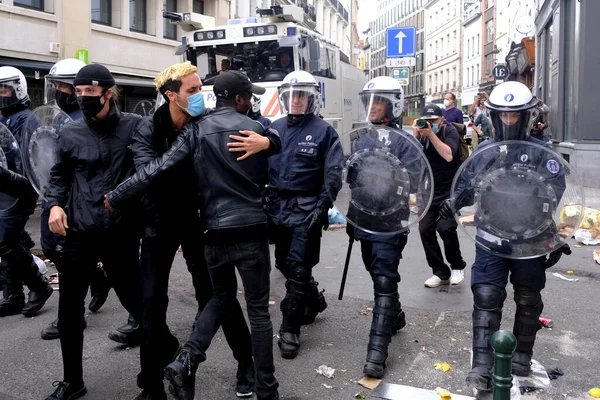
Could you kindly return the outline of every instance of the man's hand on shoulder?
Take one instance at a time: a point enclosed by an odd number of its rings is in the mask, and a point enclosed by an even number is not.
[[[239,162],[261,151],[268,150],[270,146],[270,140],[266,137],[252,131],[242,130],[238,132],[244,136],[232,135],[228,136],[234,141],[227,143],[230,152],[245,152],[245,154],[237,158]]]

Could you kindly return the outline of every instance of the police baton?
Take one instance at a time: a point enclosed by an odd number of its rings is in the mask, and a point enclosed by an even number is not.
[[[349,241],[347,253],[342,277],[338,298],[338,300],[342,300],[346,281],[352,250],[354,241],[354,237],[350,236],[349,237]]]

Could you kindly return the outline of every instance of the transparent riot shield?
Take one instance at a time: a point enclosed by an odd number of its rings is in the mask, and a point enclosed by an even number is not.
[[[8,128],[4,125],[0,123],[0,165],[5,168],[19,174],[23,174],[23,165],[21,153],[17,141]],[[15,205],[18,199],[6,193],[3,193],[0,187],[0,211],[4,211],[9,209]]]
[[[546,255],[560,247],[571,238],[583,218],[584,192],[578,176],[564,159],[550,148],[532,142],[518,141],[504,141],[481,146],[462,164],[455,177],[451,189],[456,211],[455,216],[461,228],[479,247],[499,256],[514,259],[527,259]]]
[[[58,139],[61,128],[66,124],[73,120],[57,106],[50,105],[47,105],[36,108],[28,118],[25,123],[22,147],[26,173],[36,191],[43,196],[45,190],[50,180],[50,172],[57,160],[58,150]]]
[[[431,168],[417,139],[407,132],[389,127],[368,125],[353,130],[342,136],[329,152],[327,165],[338,165],[326,171],[325,185],[333,203],[352,225],[369,233],[387,235],[400,233],[407,230],[425,215],[431,203],[433,195],[433,181]]]

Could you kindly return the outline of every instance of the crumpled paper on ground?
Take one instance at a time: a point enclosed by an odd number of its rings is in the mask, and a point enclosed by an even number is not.
[[[579,229],[575,232],[574,236],[577,241],[582,243],[586,245],[595,245],[600,244],[600,239],[598,239],[594,238],[591,231],[586,229]]]
[[[320,365],[315,371],[319,374],[328,378],[333,378],[335,371],[336,370],[325,365]]]

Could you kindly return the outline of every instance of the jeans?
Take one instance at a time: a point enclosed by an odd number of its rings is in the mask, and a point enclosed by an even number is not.
[[[256,371],[256,393],[258,399],[272,397],[276,392],[279,385],[274,375],[273,348],[273,330],[269,312],[270,274],[270,255],[267,240],[252,242],[245,242],[234,244],[206,245],[205,256],[213,286],[213,296],[202,313],[198,317],[196,326],[184,348],[190,352],[196,359],[203,360],[213,338],[225,318],[232,318],[235,314],[237,289],[236,266],[242,280],[251,330],[252,350]],[[246,324],[243,314],[237,316],[237,326],[241,327]]]
[[[204,257],[204,245],[202,241],[202,232],[199,219],[191,223],[177,226],[169,227],[161,227],[143,239],[141,252],[140,265],[143,312],[142,324],[144,339],[140,350],[141,372],[138,378],[138,387],[163,391],[163,370],[171,361],[178,347],[178,342],[167,325],[166,316],[168,305],[168,289],[169,277],[173,261],[180,244],[185,261],[192,278],[199,315],[213,295],[211,280]],[[250,333],[246,324],[240,325],[236,322],[244,316],[240,305],[236,298],[231,315],[226,315],[222,322],[224,334],[236,360],[248,363],[252,358]]]
[[[122,305],[136,320],[140,322],[142,309],[139,282],[139,236],[131,230],[120,227],[115,227],[108,230],[99,232],[81,232],[69,231],[66,237],[63,262],[58,264],[60,284],[59,299],[59,321],[58,325],[64,370],[64,380],[71,383],[83,382],[82,357],[83,353],[84,301],[99,260],[103,263],[110,284],[114,289]]]
[[[457,232],[457,222],[453,219],[438,219],[440,207],[431,205],[427,213],[419,223],[419,230],[427,261],[434,274],[443,280],[449,280],[451,273],[451,269],[460,270],[465,268],[466,264],[462,257],[460,249],[460,245]],[[445,255],[447,260],[450,264],[450,268],[446,265],[436,234],[436,230],[443,242]]]

